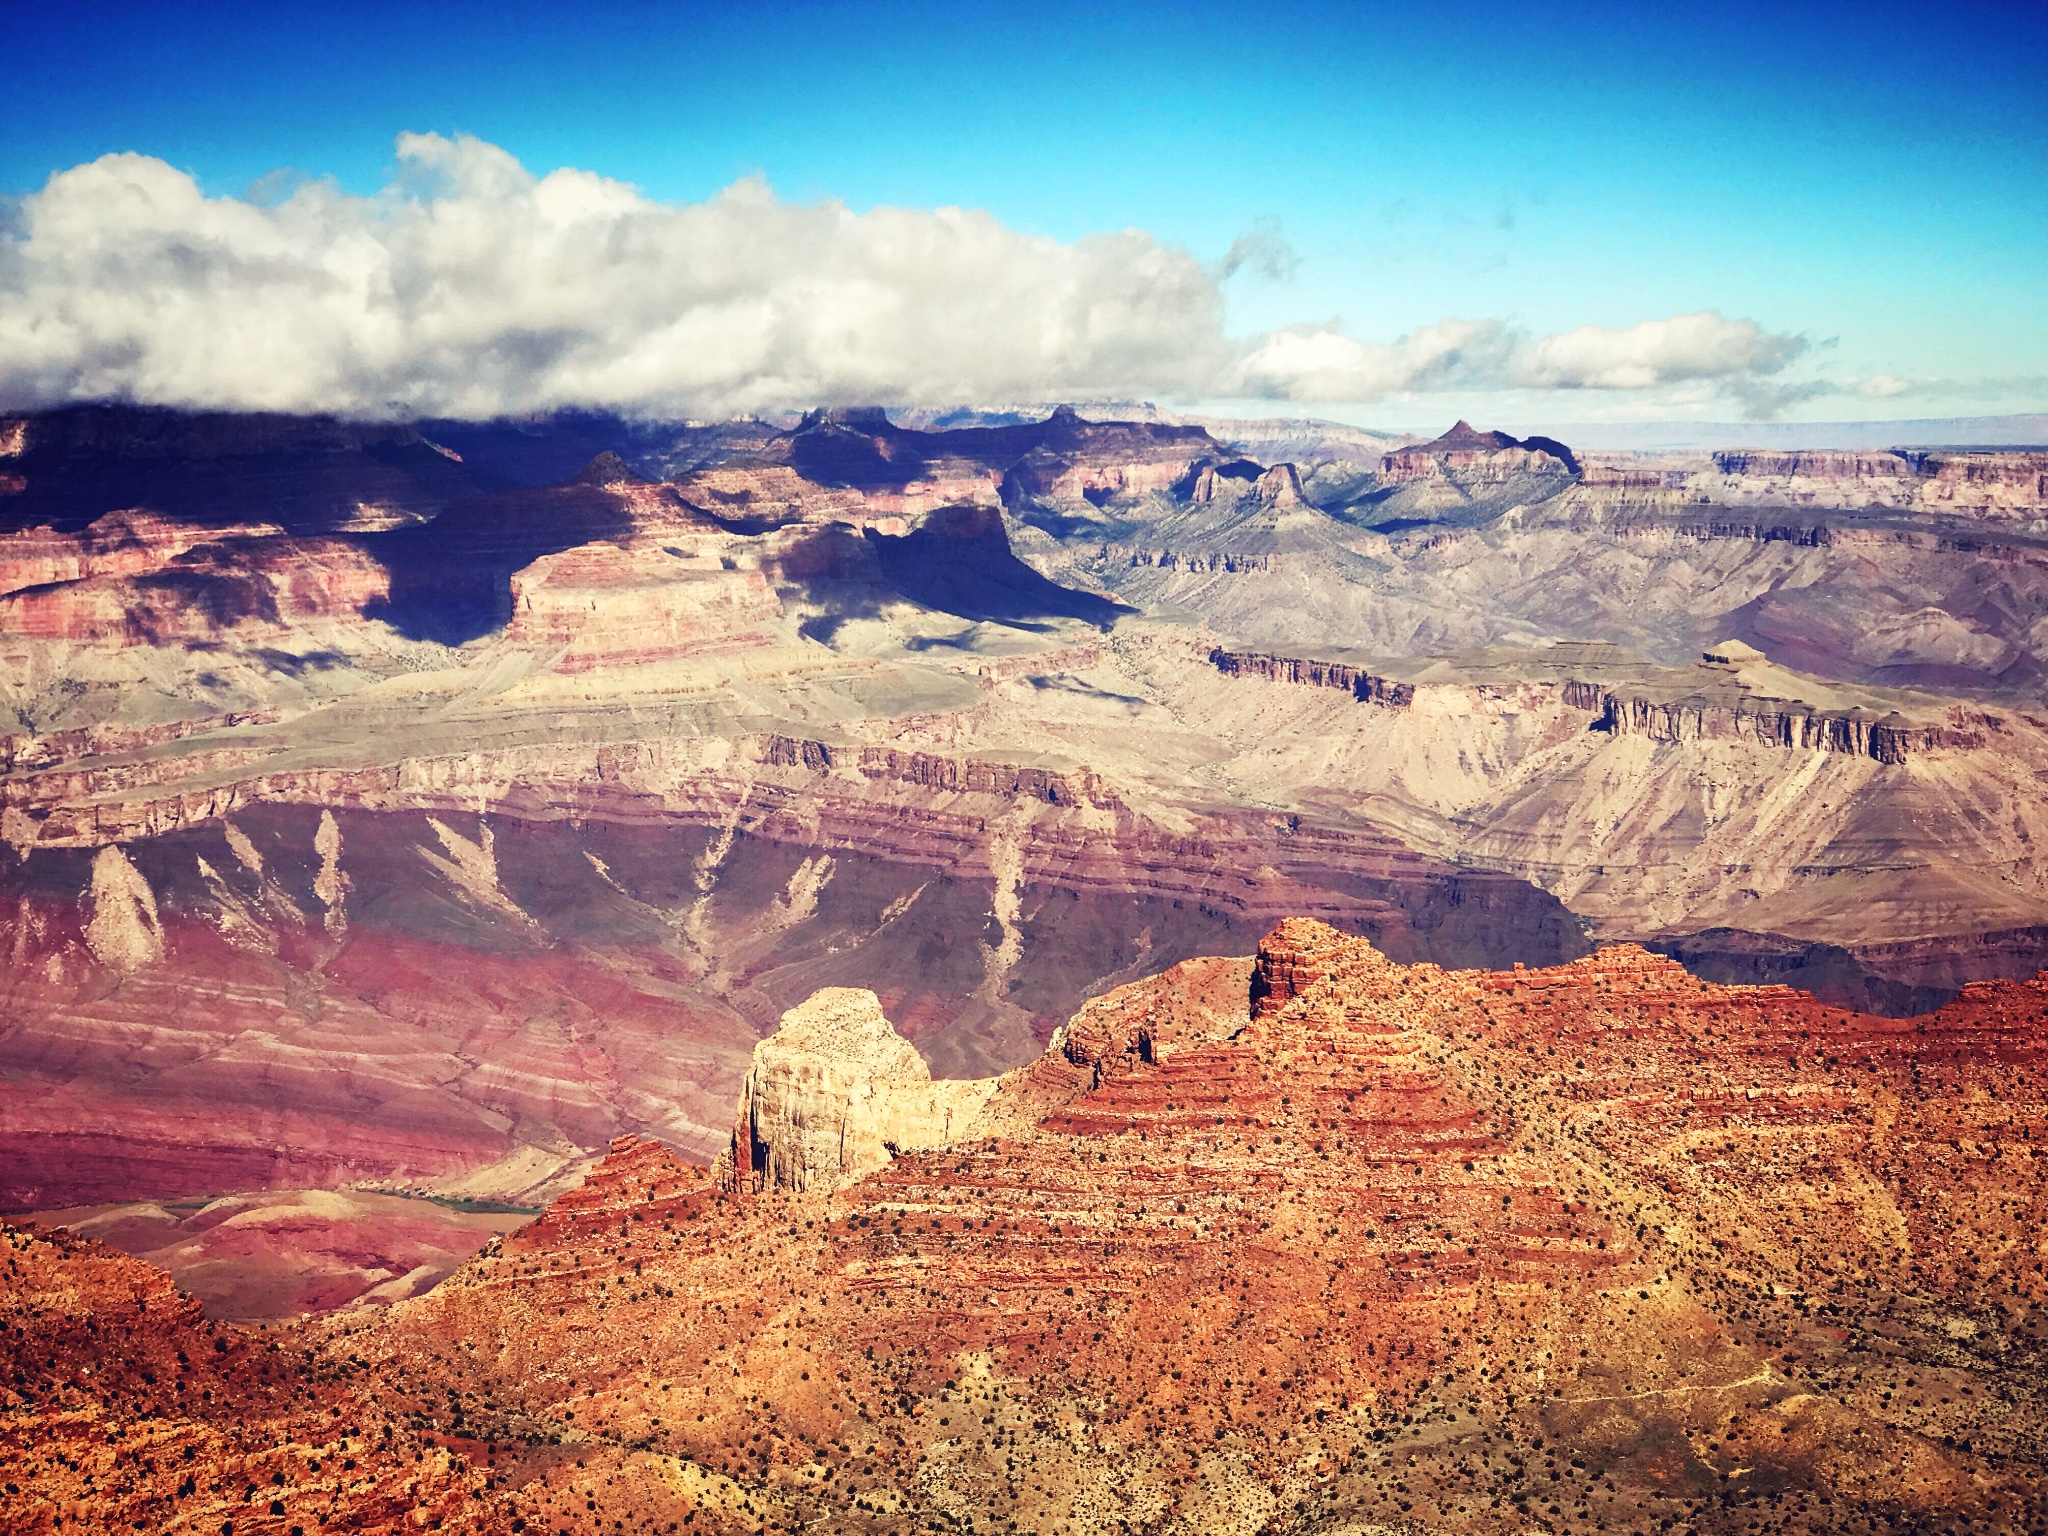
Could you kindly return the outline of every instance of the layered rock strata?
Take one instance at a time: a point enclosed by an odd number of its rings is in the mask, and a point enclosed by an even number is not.
[[[27,855],[7,865],[0,937],[9,955],[0,1050],[14,1087],[0,1097],[6,1204],[43,1207],[369,1180],[437,1181],[501,1170],[475,1192],[513,1200],[622,1128],[658,1134],[708,1160],[729,1138],[729,1106],[759,1032],[816,986],[880,975],[889,1008],[942,1072],[976,1078],[1029,1059],[1088,991],[1207,948],[1243,946],[1292,905],[1371,929],[1397,951],[1467,961],[1506,941],[1520,954],[1575,953],[1584,942],[1560,907],[1522,882],[1417,859],[1391,840],[1267,817],[1210,816],[1177,832],[1140,817],[1087,775],[768,736],[741,758],[624,746],[416,759],[401,770],[288,776],[89,809],[14,808]],[[524,814],[470,809],[517,786]]]
[[[1665,742],[1744,738],[1774,748],[1845,753],[1897,765],[1916,753],[1985,748],[1988,733],[2004,726],[2002,717],[1950,708],[1947,723],[1914,722],[1895,709],[1878,718],[1869,710],[1825,711],[1743,687],[1733,700],[1694,692],[1677,698],[1609,690],[1576,680],[1566,683],[1566,702],[1598,711],[1597,728],[1619,735],[1639,735]],[[1713,667],[1735,667],[1767,660],[1757,649],[1735,640],[1703,653],[1702,660]]]
[[[1378,480],[1386,441],[1294,423],[1236,443],[1197,425],[1046,419],[923,432],[871,411],[695,428],[593,421],[401,427],[87,409],[0,430],[3,706],[1,1112],[11,1204],[100,1201],[337,1182],[484,1180],[505,1199],[553,1187],[617,1130],[651,1133],[705,1160],[730,1141],[732,1099],[758,1037],[819,986],[869,985],[942,1080],[1028,1063],[1086,995],[1201,952],[1245,953],[1278,916],[1305,911],[1372,937],[1398,959],[1495,966],[1568,960],[1599,935],[1648,939],[1724,974],[1798,975],[1845,998],[1912,1012],[1975,976],[2031,970],[2044,915],[2043,726],[2031,697],[1955,697],[2033,677],[2047,566],[2023,518],[1764,498],[1764,479],[1697,464],[1656,468],[1657,486],[1573,480],[1570,454],[1466,429],[1422,448],[1432,472],[1398,486]],[[1637,660],[1547,646],[1557,633],[1629,641]],[[1785,665],[1693,658],[1733,635]]]
[[[1224,675],[1348,690],[1358,700],[1402,709],[1414,701],[1414,686],[1391,681],[1343,664],[1299,658],[1229,651],[1217,647],[1209,652],[1209,661]]]
[[[2048,510],[2048,451],[1895,450],[1872,452],[1778,451],[1743,449],[1719,451],[1711,455],[1712,467],[1726,481],[1726,489],[1753,496],[1777,495],[1796,502],[1827,502],[1904,507],[1943,512],[1974,512],[1980,515],[2038,514]]]
[[[1658,700],[1607,692],[1600,695],[1598,727],[1618,735],[1641,735],[1655,741],[1678,742],[1711,739],[1748,739],[1775,748],[1846,753],[1890,764],[1901,764],[1911,755],[1939,749],[1970,749],[1986,745],[1983,732],[1940,726],[1916,726],[1895,711],[1879,719],[1854,713],[1833,715],[1786,709],[1718,709],[1705,698]]]
[[[1990,954],[1975,936],[2032,930],[2048,907],[2048,876],[2033,854],[2044,805],[2032,781],[2048,764],[2042,721],[2029,709],[1965,707],[1926,693],[1840,687],[1794,673],[1739,642],[1718,645],[1688,668],[1656,668],[1611,647],[1562,645],[1535,650],[1478,652],[1422,663],[1347,657],[1350,671],[1402,680],[1414,693],[1403,711],[1359,711],[1318,701],[1323,689],[1238,687],[1242,699],[1208,686],[1206,652],[1131,645],[1126,653],[1186,721],[1231,748],[1221,772],[1319,806],[1348,800],[1440,855],[1527,873],[1610,936],[1670,940],[1689,931],[1736,929],[1787,936],[1786,956],[1816,942],[1904,958],[1910,946],[1949,941],[1957,954]],[[1922,984],[1917,959],[1894,977],[1909,989]],[[1839,999],[1876,1000],[1856,979]],[[2029,974],[2041,961],[2016,955],[2012,974]],[[1815,966],[1806,979],[1831,988],[1827,967]],[[1286,656],[1267,675],[1299,675]],[[2009,806],[2009,816],[1986,817],[1990,804]]]
[[[1235,1038],[1127,1062],[1017,1136],[903,1156],[826,1204],[768,1196],[749,1206],[760,1246],[715,1258],[692,1229],[712,1215],[681,1172],[643,1147],[465,1285],[436,1293],[442,1327],[470,1331],[529,1286],[544,1309],[572,1252],[627,1280],[623,1315],[597,1324],[599,1352],[658,1325],[682,1331],[654,1374],[696,1402],[694,1359],[732,1357],[757,1396],[746,1417],[671,1427],[658,1391],[622,1380],[574,1406],[599,1443],[642,1435],[774,1496],[785,1519],[886,1523],[967,1502],[1025,1527],[1077,1520],[1162,1530],[1225,1530],[1419,1515],[1441,1529],[1514,1529],[1534,1515],[1563,1530],[1681,1515],[1712,1529],[1751,1530],[1850,1501],[1899,1526],[1963,1502],[1990,1519],[2038,1500],[2023,1448],[2040,1431],[1999,1346],[1950,1363],[1951,1326],[1925,1321],[1881,1343],[1859,1330],[1931,1306],[2025,1350],[2042,1283],[2022,1238],[2045,1190],[2016,1150],[2037,1124],[2042,985],[1981,987],[1937,1017],[1899,1026],[1822,1009],[1791,992],[1706,989],[1666,960],[1618,950],[1557,970],[1460,977],[1394,965],[1317,924],[1287,924],[1261,947],[1261,1005]],[[476,1385],[499,1394],[539,1362],[526,1352]],[[1982,1188],[1964,1211],[1929,1214],[1933,1189]],[[761,1284],[761,1262],[779,1252],[788,1280]],[[1903,1249],[1870,1200],[1906,1223]],[[1967,1169],[1932,1147],[1965,1144]]]
[[[1977,985],[1937,1014],[1895,1022],[1823,1007],[1785,988],[1718,988],[1631,947],[1546,969],[1470,974],[1399,965],[1321,924],[1286,922],[1262,944],[1254,973],[1187,966],[1083,1011],[1058,1048],[990,1096],[1007,1128],[902,1156],[834,1192],[734,1194],[653,1142],[623,1139],[590,1181],[427,1296],[368,1323],[308,1324],[271,1355],[226,1332],[221,1352],[123,1344],[156,1326],[122,1264],[80,1246],[10,1234],[20,1372],[6,1393],[9,1467],[34,1468],[33,1498],[112,1524],[257,1487],[292,1518],[367,1529],[387,1480],[412,1473],[446,1530],[813,1527],[864,1533],[940,1526],[1204,1533],[1416,1527],[1471,1533],[1679,1528],[1714,1534],[2028,1527],[2048,1511],[2038,1373],[2048,1289],[2035,1241],[2048,1201],[2040,1160],[2048,981]],[[358,1477],[330,1482],[338,1426]],[[1225,980],[1243,989],[1227,1029],[1213,998]],[[76,1370],[91,1339],[100,1373]]]

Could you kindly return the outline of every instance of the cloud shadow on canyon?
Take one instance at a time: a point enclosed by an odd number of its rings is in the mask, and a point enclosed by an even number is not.
[[[1032,628],[1059,619],[1079,620],[1106,630],[1136,610],[1113,600],[1059,585],[1018,559],[1010,547],[999,513],[989,508],[959,507],[937,510],[908,535],[892,536],[870,531],[867,536],[885,581],[900,595],[927,608],[969,620]]]

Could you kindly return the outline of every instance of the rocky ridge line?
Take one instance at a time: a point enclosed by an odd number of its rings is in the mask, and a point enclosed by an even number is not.
[[[1359,701],[1398,709],[1410,706],[1416,693],[1412,684],[1395,682],[1343,664],[1253,652],[1234,652],[1219,648],[1211,649],[1208,659],[1218,671],[1228,676],[1348,690]]]
[[[1946,723],[1915,722],[1896,710],[1881,714],[1861,709],[1831,710],[1794,700],[1746,693],[1732,701],[1696,691],[1673,697],[1572,677],[1552,685],[1566,706],[1594,713],[1593,728],[1617,736],[1638,736],[1665,743],[1745,739],[1772,748],[1851,754],[1894,766],[1926,752],[1981,750],[2004,723],[1998,714],[1952,707]],[[1262,653],[1229,651],[1219,647],[1207,653],[1210,664],[1227,676],[1345,690],[1360,700],[1403,710],[1415,703],[1418,684],[1391,680],[1342,663]],[[1763,656],[1746,645],[1733,642],[1702,654],[1703,663],[1723,667]]]

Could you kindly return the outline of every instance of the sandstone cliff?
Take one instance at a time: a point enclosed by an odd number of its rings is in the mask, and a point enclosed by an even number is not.
[[[828,987],[784,1015],[775,1033],[757,1045],[741,1090],[735,1127],[723,1174],[733,1187],[746,1191],[783,1190],[828,1194],[879,1168],[901,1152],[937,1148],[966,1133],[995,1086],[995,1079],[934,1081],[921,1055],[891,1025],[873,991]]]
[[[1347,690],[1358,700],[1400,709],[1411,704],[1415,695],[1413,685],[1394,682],[1347,665],[1309,659],[1230,651],[1218,647],[1209,652],[1209,661],[1225,676],[1246,677]]]
[[[1716,492],[1758,499],[1777,497],[1793,503],[1883,506],[1998,517],[2038,517],[2048,512],[2048,451],[1895,450],[1871,452],[1776,451],[1745,449],[1713,453],[1712,467],[1723,479]]]
[[[1597,689],[1577,680],[1567,684],[1567,703],[1598,710],[1597,728],[1618,735],[1640,735],[1667,742],[1741,738],[1776,748],[1845,753],[1897,765],[1915,753],[1982,748],[2003,722],[1999,717],[1951,710],[1949,721],[1913,721],[1894,708],[1880,716],[1864,710],[1829,711],[1740,685],[1732,696],[1726,689],[1673,695]],[[1703,653],[1703,661],[1740,679],[1742,666],[1766,662],[1763,652],[1736,640]]]

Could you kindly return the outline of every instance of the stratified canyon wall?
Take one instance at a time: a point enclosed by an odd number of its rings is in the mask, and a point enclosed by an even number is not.
[[[1855,1006],[1915,1014],[1981,977],[2029,974],[2048,954],[2048,719],[2031,693],[2048,605],[2026,454],[1627,463],[1468,428],[1410,445],[1314,424],[1093,422],[1068,409],[1027,424],[918,431],[870,410],[693,428],[617,422],[385,425],[89,407],[21,419],[0,432],[0,888],[0,1206],[52,1208],[351,1185],[536,1206],[575,1181],[616,1133],[649,1135],[704,1163],[734,1146],[732,1106],[759,1042],[819,988],[866,988],[938,1082],[985,1079],[1032,1062],[1084,999],[1200,955],[1243,954],[1282,916],[1307,915],[1370,939],[1393,959],[1456,968],[1559,964],[1612,940],[1641,940],[1723,979],[1793,979]]]

